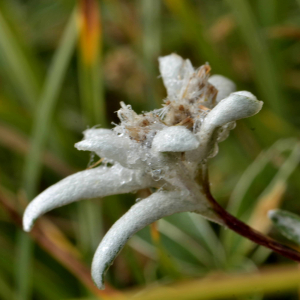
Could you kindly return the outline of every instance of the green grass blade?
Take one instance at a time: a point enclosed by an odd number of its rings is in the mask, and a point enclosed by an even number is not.
[[[213,259],[217,267],[220,268],[224,267],[226,264],[226,255],[225,250],[222,244],[218,238],[216,234],[212,228],[210,222],[206,220],[201,216],[197,214],[191,213],[187,214],[196,227],[199,234],[202,238],[203,239],[203,243],[211,253],[213,255]]]
[[[36,193],[41,165],[41,157],[47,138],[56,101],[72,54],[74,49],[77,37],[76,14],[76,9],[72,15],[64,33],[59,47],[54,56],[53,61],[48,74],[46,78],[40,99],[38,108],[35,115],[33,128],[31,148],[25,162],[25,165],[23,177],[23,186],[25,189],[28,199],[31,199]],[[26,248],[29,250],[25,252],[22,251],[22,256],[17,258],[17,290],[22,300],[27,299],[30,294],[29,284],[30,272],[28,272],[32,253],[31,241],[28,234],[19,240],[17,247],[20,249]]]
[[[157,85],[158,80],[157,79],[158,72],[157,67],[157,59],[160,54],[161,45],[160,36],[161,35],[160,30],[161,6],[161,0],[151,0],[153,1],[141,0],[142,25],[143,61],[143,63],[146,69],[146,77],[147,82],[146,91],[146,98],[147,102],[145,106],[148,110],[152,110],[161,104],[161,100],[157,96],[155,92],[155,88]]]
[[[103,84],[102,45],[102,31],[100,19],[100,9],[96,1],[82,1],[79,7],[80,41],[78,54],[79,74],[79,82],[81,101],[86,121],[89,126],[94,126],[100,123],[104,128],[107,124],[106,117],[106,110]]]
[[[289,156],[285,161],[280,167],[278,171],[272,180],[264,190],[258,198],[256,206],[259,206],[260,201],[263,201],[267,196],[271,194],[274,189],[278,186],[285,186],[287,183],[287,181],[291,175],[299,165],[300,155],[300,150],[299,143],[297,143]],[[253,248],[253,243],[246,239],[242,239],[242,241],[235,251],[239,253],[246,254],[250,252]],[[267,215],[264,217],[267,218]],[[251,221],[251,216],[250,219]]]
[[[195,258],[204,265],[207,266],[212,264],[212,257],[209,252],[198,243],[191,237],[176,226],[167,221],[163,219],[159,220],[159,231],[163,234],[165,235],[176,243],[182,246]]]
[[[207,36],[203,25],[201,22],[201,16],[197,14],[196,7],[191,6],[191,1],[177,0],[165,0],[164,2],[169,9],[179,20],[184,29],[184,36],[189,40],[193,47],[196,52],[196,58],[200,54],[202,57],[202,61],[208,61],[212,67],[214,72],[218,72],[226,76],[232,77],[232,73],[230,68],[225,59],[222,59],[220,54],[216,51],[213,45]]]
[[[272,60],[272,58],[268,50],[268,46],[259,29],[256,18],[248,1],[244,0],[226,0],[236,20],[244,41],[248,48],[252,60],[254,72],[254,79],[261,96],[264,101],[276,112],[281,115],[284,113],[284,100],[281,91],[277,71],[275,65],[276,62]]]
[[[6,281],[1,272],[0,274],[0,295],[1,299],[6,300],[15,300],[16,298],[14,292],[12,288]]]
[[[205,260],[208,265],[209,263],[211,268],[220,268],[224,267],[226,259],[225,258],[225,253],[224,249],[219,240],[216,234],[212,228],[210,223],[201,216],[197,214],[193,213],[181,213],[165,218],[166,221],[171,223],[174,226],[182,231],[182,236],[184,232],[189,238],[194,240],[197,244],[196,249],[198,248],[197,252],[201,252],[203,260]],[[181,243],[184,245],[188,245],[188,243]],[[200,251],[199,247],[204,248]],[[172,236],[167,236],[170,238]],[[179,236],[179,234],[176,235]]]
[[[231,195],[227,208],[228,211],[236,216],[240,217],[244,213],[243,208],[243,200],[245,195],[249,189],[257,175],[262,171],[265,167],[273,158],[277,153],[282,153],[282,152],[290,150],[295,147],[296,140],[292,138],[290,139],[283,139],[278,141],[269,148],[266,152],[262,152],[245,171],[236,185]]]
[[[81,104],[87,127],[91,127],[97,125],[101,125],[101,127],[107,127],[105,98],[104,93],[103,79],[102,44],[102,31],[100,19],[100,8],[95,0],[90,1],[82,1],[79,9],[80,29],[80,37],[78,46],[78,62],[79,70],[78,74]],[[85,252],[91,250],[92,254],[98,245],[99,236],[103,236],[102,219],[102,207],[97,202],[91,201],[78,203],[78,216],[80,221],[79,236],[80,242]]]
[[[21,300],[31,299],[31,291],[32,285],[31,287],[32,281],[31,283],[32,277],[31,279],[32,271],[31,273],[32,259],[33,245],[34,245],[32,241],[26,233],[19,231],[17,237],[17,250],[15,263],[16,269],[15,267],[16,289],[16,299]]]
[[[85,65],[79,57],[79,70],[78,74],[79,78],[79,82],[81,101],[86,123],[90,126],[100,125],[104,128],[107,124],[106,115],[106,107],[105,103],[103,82],[102,65],[98,58],[93,65]]]
[[[274,24],[276,22],[277,12],[279,8],[279,3],[277,0],[273,0],[261,1],[258,0],[256,6],[257,6],[257,10],[260,18],[260,20],[263,26],[270,26]]]
[[[6,73],[16,90],[19,94],[24,103],[33,109],[38,97],[40,88],[39,82],[30,65],[29,61],[26,56],[14,35],[11,30],[0,10],[0,47],[1,61]]]
[[[273,159],[275,155],[291,149],[295,147],[296,139],[284,139],[277,142],[265,152],[262,152],[244,172],[232,193],[228,204],[227,209],[230,213],[239,218],[241,218],[245,213],[245,203],[246,199],[245,197],[249,190],[252,184],[255,179],[264,169],[269,162]],[[236,242],[237,235],[231,231],[227,230],[222,230],[222,235],[221,233],[223,243],[226,245],[226,249],[232,249]]]
[[[52,299],[54,300],[67,298],[70,293],[66,286],[62,281],[60,274],[57,274],[50,264],[49,267],[36,259],[34,258],[32,262],[34,266],[35,272],[33,272],[32,285],[36,293],[43,297],[40,299]],[[15,256],[16,255],[13,250],[14,246],[13,241],[9,241],[4,237],[0,238],[1,247],[0,274],[0,278],[3,273],[7,274],[7,277],[12,277],[14,271],[12,265],[14,264]],[[0,281],[0,299],[6,299],[2,293],[2,286]],[[10,297],[9,300],[13,299],[15,300],[17,296],[13,290],[13,297]]]
[[[78,33],[76,22],[76,9],[72,15],[67,25],[59,46],[55,54],[47,76],[45,80],[44,86],[40,97],[39,106],[36,112],[34,120],[33,128],[31,149],[25,163],[24,178],[24,185],[28,198],[32,198],[36,191],[41,165],[41,154],[47,140],[47,136],[49,132],[52,118],[55,106],[64,78],[68,66],[75,47]]]
[[[147,300],[154,300],[158,299],[171,300],[178,300],[182,299],[189,300],[198,300],[203,299],[207,300],[224,299],[241,299],[240,297],[248,296],[248,299],[253,299],[251,295],[258,293],[264,293],[276,296],[282,295],[282,299],[289,299],[288,292],[292,291],[296,291],[299,287],[300,271],[295,267],[290,268],[279,267],[261,272],[254,272],[243,274],[237,274],[232,276],[216,274],[215,278],[212,277],[199,280],[186,281],[181,283],[177,283],[173,285],[161,285],[140,292],[132,292],[125,295],[126,299]],[[115,297],[111,299],[124,299],[123,295],[120,297]]]

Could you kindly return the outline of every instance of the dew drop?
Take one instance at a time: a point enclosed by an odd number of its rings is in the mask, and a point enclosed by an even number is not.
[[[153,180],[158,181],[162,179],[162,170],[160,169],[155,169],[157,170],[152,170],[152,176]]]

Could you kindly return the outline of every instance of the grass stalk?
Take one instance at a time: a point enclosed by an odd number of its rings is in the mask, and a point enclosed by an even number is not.
[[[184,30],[184,37],[188,39],[196,53],[196,57],[198,57],[200,53],[202,62],[208,61],[212,67],[215,73],[216,72],[232,78],[232,74],[231,69],[226,61],[227,60],[222,59],[220,54],[216,50],[214,46],[205,32],[205,29],[201,21],[201,17],[192,5],[190,1],[178,0],[165,0],[164,2],[168,8],[179,20]]]
[[[63,34],[59,47],[55,53],[46,78],[44,84],[40,98],[38,107],[34,117],[33,130],[31,140],[31,147],[25,163],[23,179],[24,185],[28,198],[32,198],[36,192],[39,177],[41,169],[41,156],[47,140],[51,125],[51,120],[53,116],[54,110],[67,68],[74,50],[77,37],[76,14],[77,13],[73,12]]]
[[[300,272],[298,268],[292,267],[278,267],[259,272],[255,272],[248,274],[240,274],[231,276],[218,274],[216,277],[212,276],[201,280],[196,280],[179,283],[174,284],[176,285],[161,286],[151,289],[147,289],[142,292],[133,291],[124,296],[111,298],[114,300],[129,299],[133,296],[137,300],[153,300],[157,299],[172,300],[203,300],[226,299],[232,298],[232,296],[236,297],[249,296],[258,293],[264,293],[272,295],[284,294],[290,291],[295,291],[299,288]]]
[[[105,98],[104,96],[102,67],[102,34],[100,8],[96,0],[80,0],[79,13],[79,25],[80,35],[78,49],[78,74],[80,93],[81,104],[86,123],[88,127],[99,125],[103,127],[107,127]],[[98,245],[99,237],[103,236],[102,219],[102,207],[95,202],[87,201],[78,203],[78,209],[80,224],[80,232],[79,237],[83,250],[94,252]]]
[[[27,107],[33,109],[37,101],[39,93],[40,87],[39,81],[36,76],[30,65],[30,63],[25,54],[22,48],[17,39],[14,35],[0,10],[0,43],[1,61],[5,70],[5,71],[16,90],[19,94],[20,99],[22,100]]]
[[[252,61],[254,74],[253,78],[255,82],[261,97],[274,111],[280,115],[284,115],[285,113],[284,99],[281,91],[280,84],[276,67],[276,62],[272,57],[268,49],[268,45],[261,31],[259,31],[259,27],[253,11],[248,1],[244,0],[226,0],[226,1],[232,12],[236,20],[244,41],[249,51]]]
[[[54,109],[63,80],[74,49],[77,37],[76,16],[74,11],[64,32],[59,46],[55,54],[43,87],[39,101],[39,105],[35,113],[34,119],[33,130],[31,140],[31,145],[27,158],[26,156],[23,178],[23,187],[26,193],[27,199],[32,199],[36,193],[42,164],[41,158],[47,139],[48,134],[50,130]],[[29,299],[30,291],[29,287],[30,283],[30,274],[29,269],[32,253],[32,247],[30,237],[27,235],[20,238],[17,247],[22,250],[22,256],[18,257],[17,262],[17,276],[16,278],[17,290],[20,296],[19,300],[24,300]]]
[[[142,21],[142,30],[143,62],[146,68],[146,77],[147,82],[146,91],[146,106],[147,110],[152,110],[161,105],[160,98],[158,101],[157,93],[155,92],[155,88],[157,85],[157,78],[158,72],[156,68],[157,63],[157,58],[160,54],[161,44],[160,20],[161,16],[161,1],[157,0],[149,1],[143,0],[141,1]]]

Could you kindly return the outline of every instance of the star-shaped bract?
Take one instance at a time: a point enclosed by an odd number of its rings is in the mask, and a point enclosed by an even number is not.
[[[211,220],[222,224],[222,222],[205,196],[201,185],[195,179],[206,163],[207,159],[216,155],[219,142],[227,138],[230,130],[234,128],[236,120],[254,115],[262,108],[262,102],[249,92],[236,92],[234,83],[221,75],[209,76],[210,67],[206,64],[195,70],[189,60],[184,60],[176,54],[159,58],[160,71],[168,94],[163,108],[138,115],[130,107],[122,103],[118,115],[121,122],[113,130],[94,128],[85,131],[83,140],[74,145],[77,149],[95,152],[100,157],[104,159],[104,164],[96,168],[76,173],[51,186],[35,198],[28,206],[24,214],[23,225],[25,231],[29,231],[38,217],[53,209],[79,200],[131,192],[141,189],[149,188],[156,191],[148,197],[134,204],[129,211],[118,220],[105,235],[96,251],[92,265],[92,276],[99,289],[104,288],[103,278],[106,271],[131,236],[144,227],[161,218],[180,212],[196,212]]]

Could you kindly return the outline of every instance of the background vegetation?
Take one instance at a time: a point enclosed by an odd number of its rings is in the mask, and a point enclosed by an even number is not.
[[[182,214],[169,217],[142,231],[133,237],[117,259],[107,275],[108,288],[104,291],[97,291],[90,278],[89,268],[94,251],[106,230],[134,203],[135,195],[116,196],[73,204],[54,211],[39,220],[31,235],[23,233],[20,227],[20,219],[27,202],[44,189],[69,174],[86,168],[96,162],[98,158],[76,150],[73,145],[82,138],[82,131],[97,124],[111,128],[111,122],[118,122],[115,112],[123,100],[139,112],[159,107],[166,94],[159,76],[157,57],[175,52],[191,60],[196,67],[209,61],[213,73],[226,75],[236,82],[239,89],[250,90],[265,102],[263,110],[253,118],[240,121],[227,140],[220,145],[220,154],[210,161],[212,189],[217,200],[232,213],[259,230],[287,243],[270,224],[266,216],[268,209],[279,207],[300,214],[300,171],[298,165],[300,157],[300,146],[297,139],[300,131],[300,0],[164,0],[138,0],[134,1],[108,0],[55,0],[0,0],[0,285],[0,298],[5,300],[48,299],[116,299],[125,295],[124,290],[134,288],[142,291],[135,295],[139,299],[299,299],[300,273],[296,264],[251,243],[227,230],[222,229],[193,214]]]

